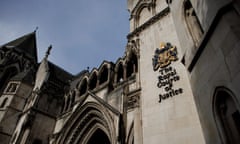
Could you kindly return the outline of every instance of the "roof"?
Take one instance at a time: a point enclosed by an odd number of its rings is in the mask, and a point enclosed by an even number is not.
[[[27,55],[31,57],[37,62],[37,55],[36,38],[36,33],[34,32],[27,34],[14,40],[7,43],[2,46],[3,47],[13,48],[19,51],[23,52]]]
[[[48,62],[48,63],[50,71],[50,77],[54,78],[58,78],[57,79],[62,81],[68,83],[68,81],[70,81],[75,77],[70,73],[68,72],[56,65],[49,61]]]
[[[33,85],[35,77],[35,74],[33,70],[31,69],[29,69],[29,70],[21,72],[22,73],[19,73],[13,77],[12,76],[11,80],[16,81],[20,81],[24,83],[26,83],[32,85]]]

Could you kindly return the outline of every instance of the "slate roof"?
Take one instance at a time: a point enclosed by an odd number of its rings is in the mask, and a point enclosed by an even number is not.
[[[10,79],[13,81],[20,81],[27,84],[32,85],[34,84],[35,78],[35,74],[33,70],[29,69],[28,71],[24,71],[19,73]]]
[[[69,79],[70,81],[75,77],[70,73],[68,72],[56,65],[49,61],[48,60],[48,64],[50,71],[50,78],[57,78],[57,79],[62,81],[66,83],[68,83]]]
[[[37,33],[34,32],[30,33],[18,38],[3,45],[1,47],[13,48],[19,51],[23,52],[34,59],[36,63],[37,61],[37,55],[36,38],[36,34]]]

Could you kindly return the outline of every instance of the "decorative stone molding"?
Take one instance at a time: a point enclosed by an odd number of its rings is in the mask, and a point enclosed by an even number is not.
[[[137,36],[136,38],[129,41],[128,41],[125,52],[125,60],[128,61],[129,61],[129,60],[131,53],[134,53],[139,59],[140,55],[140,40]]]
[[[153,24],[158,21],[165,16],[169,14],[170,10],[170,8],[168,7],[166,8],[162,11],[156,15],[154,16],[146,22],[140,26],[135,29],[134,31],[127,35],[127,38],[130,39],[137,35],[144,30]]]
[[[132,16],[138,16],[139,12],[141,12],[141,10],[145,7],[149,8],[147,9],[153,9],[151,8],[155,6],[155,0],[140,0],[131,12],[131,15],[130,19],[133,18]]]
[[[28,70],[30,68],[34,67],[33,59],[28,55],[16,50],[11,47],[11,48],[4,46],[6,47],[2,47],[2,49],[0,51],[0,58],[1,60],[6,59],[0,64],[3,65],[1,64],[6,64],[10,65],[9,64],[18,62],[21,70]]]
[[[108,111],[108,110],[99,104],[91,102],[82,105],[77,108],[76,113],[73,113],[71,117],[70,117],[68,121],[65,125],[62,130],[64,132],[55,137],[55,141],[59,144],[72,144],[76,142],[85,143],[88,141],[89,137],[91,137],[92,132],[94,132],[93,129],[97,127],[98,128],[104,131],[109,138],[110,141],[114,144],[115,131],[114,132],[115,126],[114,128],[113,121],[114,121],[111,115]]]
[[[139,107],[140,97],[139,95],[131,95],[127,97],[127,109],[129,110],[134,108]]]

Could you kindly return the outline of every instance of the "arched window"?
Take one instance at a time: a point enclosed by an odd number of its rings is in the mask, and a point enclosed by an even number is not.
[[[124,71],[123,64],[121,63],[119,63],[117,71],[117,83],[123,81],[124,79]]]
[[[80,95],[79,93],[80,96],[86,93],[87,91],[87,80],[85,77],[81,82],[80,89],[79,88]]]
[[[133,65],[132,61],[128,61],[127,64],[127,78],[131,76],[134,72]]]
[[[150,7],[150,5],[149,7],[146,3],[145,5],[147,5],[142,8],[141,9],[139,13],[138,14],[137,26],[140,26],[146,22],[148,21],[146,20],[148,20],[152,17],[152,13]]]
[[[191,2],[189,0],[185,0],[184,3],[184,15],[188,30],[193,40],[194,44],[196,47],[200,45],[199,44],[202,38],[203,34],[203,30],[201,26],[198,18],[193,7],[192,6]]]
[[[233,98],[233,96],[230,91],[224,88],[219,88],[215,91],[214,100],[214,114],[217,126],[218,129],[221,137],[224,142],[224,143],[228,143],[232,144],[239,143],[240,139],[240,116],[238,104],[236,102]]]
[[[4,108],[8,100],[8,98],[5,98],[0,106],[0,108]]]
[[[93,72],[92,76],[89,78],[89,90],[94,90],[92,89],[96,88],[97,84],[97,76],[96,72]]]
[[[102,67],[99,77],[99,84],[102,84],[108,80],[108,69],[106,64],[104,67],[103,65],[103,69]]]

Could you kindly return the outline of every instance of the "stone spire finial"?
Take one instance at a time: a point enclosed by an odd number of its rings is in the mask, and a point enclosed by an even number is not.
[[[36,33],[38,29],[38,26],[37,26],[34,31],[34,33]]]
[[[51,44],[48,48],[47,52],[46,50],[45,58],[47,59],[50,54],[51,48],[52,50],[52,46]]]

